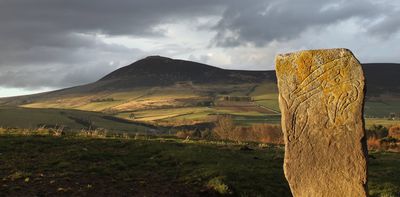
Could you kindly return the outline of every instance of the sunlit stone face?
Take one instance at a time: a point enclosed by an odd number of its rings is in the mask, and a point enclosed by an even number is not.
[[[364,95],[364,78],[362,68],[358,61],[348,49],[329,49],[327,50],[312,50],[280,55],[276,56],[276,65],[279,93],[279,99],[282,116],[282,125],[285,137],[286,152],[284,165],[285,173],[293,194],[297,196],[366,196],[366,157],[362,111]]]

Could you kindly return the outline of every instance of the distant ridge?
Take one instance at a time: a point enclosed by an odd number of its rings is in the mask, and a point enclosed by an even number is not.
[[[187,83],[193,85],[208,85],[220,84],[224,85],[241,84],[249,83],[254,84],[264,82],[276,84],[276,78],[275,71],[254,71],[232,70],[227,70],[204,64],[191,61],[173,59],[160,56],[150,56],[118,69],[105,76],[99,80],[89,84],[42,93],[31,95],[7,98],[0,99],[0,103],[20,104],[26,101],[33,102],[37,100],[60,98],[68,95],[72,96],[82,94],[90,95],[100,92],[106,92],[123,91],[131,89],[149,87],[147,88],[169,86],[181,83]],[[367,88],[367,98],[378,97],[383,94],[388,95],[395,95],[396,98],[400,97],[400,64],[388,63],[369,63],[362,64],[366,78]],[[265,90],[268,91],[277,91],[275,90]]]
[[[367,85],[367,95],[372,96],[376,96],[382,93],[395,93],[400,94],[400,64],[390,63],[367,63],[363,64],[362,63]]]

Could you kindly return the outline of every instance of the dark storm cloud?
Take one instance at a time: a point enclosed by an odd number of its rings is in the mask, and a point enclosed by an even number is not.
[[[136,37],[163,37],[163,29],[156,29],[157,25],[181,19],[212,14],[221,9],[208,1],[180,0],[169,1],[159,0],[144,1],[112,0],[66,0],[1,0],[0,6],[0,82],[3,86],[35,88],[40,86],[61,87],[89,82],[98,78],[121,65],[107,66],[109,60],[134,60],[145,55],[140,49],[132,49],[117,45],[106,44],[100,39],[95,37],[97,33],[109,36],[124,35]]]
[[[132,0],[115,0],[111,1],[107,0],[67,0],[37,0],[33,1],[27,0],[4,0],[0,9],[0,16],[2,23],[7,24],[15,29],[7,31],[12,34],[17,33],[15,30],[26,30],[30,29],[39,30],[34,32],[36,34],[45,31],[49,33],[82,32],[99,32],[111,35],[128,35],[145,36],[158,35],[163,33],[153,29],[154,25],[169,21],[173,19],[181,19],[185,17],[192,17],[198,15],[206,15],[216,11],[217,7],[209,3],[215,1],[209,0],[202,1],[192,0],[175,0],[171,1],[159,0],[150,0],[146,1]]]
[[[142,0],[0,0],[0,82],[2,86],[35,88],[36,87],[65,87],[93,81],[110,71],[148,54],[140,49],[130,48],[119,45],[106,43],[96,35],[115,36],[126,36],[138,38],[162,38],[167,30],[160,28],[159,25],[187,20],[192,21],[190,25],[197,26],[195,18],[213,16],[218,17],[217,24],[198,24],[198,28],[216,33],[215,39],[210,40],[211,46],[226,47],[234,47],[252,44],[256,46],[264,46],[273,41],[282,41],[294,39],[309,28],[322,27],[353,18],[361,18],[360,22],[365,24],[366,31],[375,36],[387,36],[399,31],[399,6],[388,6],[384,1],[360,0],[335,1],[299,0]],[[175,48],[166,44],[166,48]]]
[[[115,0],[111,1],[107,0],[87,0],[83,1],[79,0],[37,0],[33,1],[29,0],[4,0],[0,2],[0,38],[1,52],[7,56],[2,64],[20,64],[25,61],[31,62],[36,61],[43,63],[31,54],[38,49],[41,54],[47,50],[51,50],[55,53],[60,49],[93,48],[105,47],[98,44],[100,41],[88,36],[83,36],[80,34],[94,34],[99,33],[109,35],[126,35],[139,37],[162,36],[163,34],[162,30],[154,28],[159,24],[179,19],[201,15],[206,15],[216,11],[217,8],[209,5],[206,1],[194,1],[182,0],[166,1],[162,0],[142,1]],[[61,59],[54,53],[49,56],[41,55],[44,62],[52,62],[54,56],[58,62],[71,61],[77,61],[68,57]],[[68,54],[60,54],[60,56],[68,56]]]
[[[214,28],[218,33],[214,40],[218,46],[227,47],[233,47],[249,43],[258,46],[263,46],[272,41],[283,41],[293,39],[309,28],[314,27],[323,27],[353,18],[358,18],[364,23],[369,31],[379,33],[391,33],[398,31],[400,14],[398,10],[393,7],[386,6],[384,3],[378,4],[379,1],[359,0],[349,0],[345,1],[329,0],[325,1],[311,0],[272,0],[268,1],[260,0],[252,1],[241,1],[228,7],[219,23]],[[380,17],[385,17],[380,22],[368,29],[368,24]]]

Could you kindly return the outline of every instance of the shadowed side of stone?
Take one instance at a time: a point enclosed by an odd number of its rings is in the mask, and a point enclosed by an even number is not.
[[[276,56],[276,70],[278,81],[280,107],[282,114],[282,125],[285,141],[285,148],[284,171],[294,197],[305,196],[367,196],[366,184],[367,180],[367,171],[364,124],[362,116],[364,96],[364,77],[361,65],[348,49],[326,49],[324,50],[310,50],[280,55]]]

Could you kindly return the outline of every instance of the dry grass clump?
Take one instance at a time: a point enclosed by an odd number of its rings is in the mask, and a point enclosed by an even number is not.
[[[56,137],[89,138],[102,138],[100,139],[109,138],[125,139],[144,140],[151,139],[156,137],[156,135],[141,134],[137,132],[136,134],[124,132],[110,132],[106,129],[102,128],[90,129],[82,129],[78,131],[73,131],[71,130],[65,131],[64,127],[47,128],[46,126],[42,126],[34,129],[10,128],[6,128],[0,127],[0,135],[5,135],[28,136],[52,136]]]
[[[101,129],[98,128],[94,129],[82,129],[79,133],[78,131],[77,136],[82,137],[100,138],[106,138],[107,136],[108,131],[105,129]]]
[[[227,195],[233,193],[230,190],[229,186],[226,184],[224,182],[222,177],[215,177],[208,181],[207,186],[209,188],[213,190],[219,194],[222,195]]]
[[[58,126],[53,128],[49,128],[44,125],[37,128],[32,129],[28,129],[24,128],[25,129],[17,128],[5,128],[1,127],[0,130],[0,135],[15,135],[32,136],[30,135],[45,136],[49,135],[52,136],[60,136],[65,135],[64,128],[65,127]]]
[[[7,133],[7,129],[2,127],[0,127],[0,135],[3,135]]]
[[[368,150],[377,150],[381,149],[380,140],[375,137],[372,137],[368,138],[367,142]]]
[[[63,131],[65,130],[63,126],[50,127],[46,127],[46,125],[44,125],[40,126],[40,127],[32,129],[10,128],[0,128],[0,135],[12,135],[33,136],[51,136],[60,137],[64,136],[73,137],[81,137],[102,138],[106,138],[108,133],[109,132],[105,129],[99,129],[101,128],[93,129],[83,129],[77,132],[71,131],[72,132],[67,132]]]

